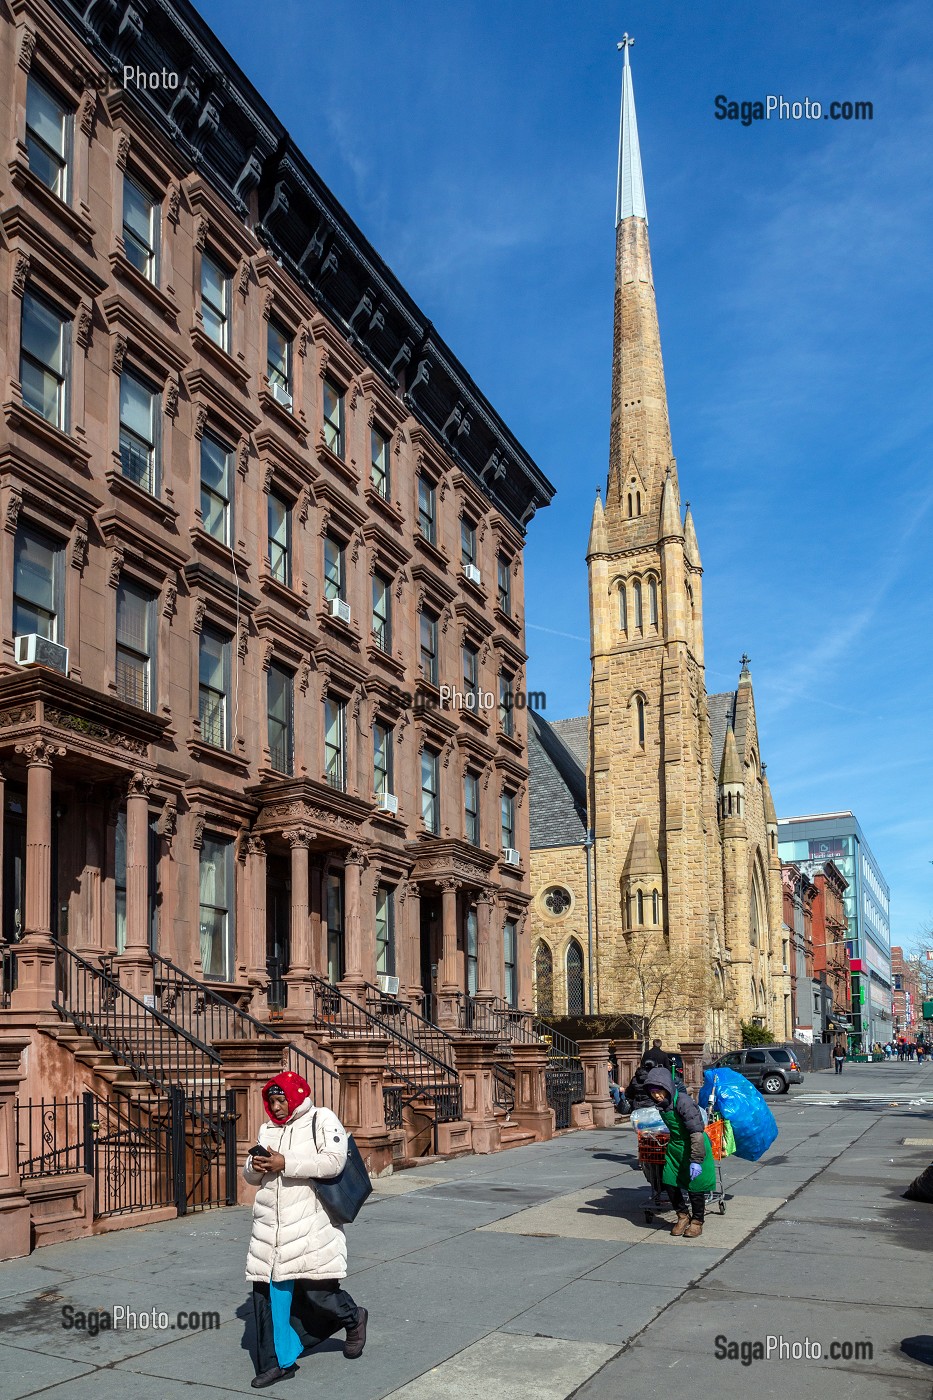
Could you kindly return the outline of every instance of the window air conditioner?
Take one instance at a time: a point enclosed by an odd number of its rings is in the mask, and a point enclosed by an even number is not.
[[[519,866],[521,862],[520,852],[517,849],[509,847],[503,847],[503,859],[506,864],[515,866]]]
[[[378,795],[378,810],[397,816],[398,810],[398,797],[392,794],[387,792],[382,794]]]
[[[330,616],[337,618],[346,624],[350,624],[351,614],[351,610],[350,605],[340,598],[335,598],[330,601]]]
[[[18,665],[40,665],[45,666],[67,676],[68,672],[68,648],[38,634],[26,634],[17,637],[15,655]]]
[[[293,397],[289,391],[281,385],[273,382],[270,386],[272,396],[276,402],[289,411],[293,409]]]
[[[399,978],[396,976],[391,976],[379,974],[376,979],[378,990],[385,995],[397,996],[399,989]]]
[[[481,585],[481,571],[474,563],[466,563],[463,567],[464,574],[467,580],[476,585]]]

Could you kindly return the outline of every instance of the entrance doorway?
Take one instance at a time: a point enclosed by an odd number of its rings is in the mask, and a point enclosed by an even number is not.
[[[420,969],[421,983],[425,998],[425,1014],[429,1020],[434,1020],[434,1001],[437,991],[441,936],[440,900],[422,895],[420,905]]]
[[[15,797],[8,797],[4,817],[3,844],[3,895],[2,926],[3,942],[16,943],[22,938],[25,930],[25,801]]]
[[[269,1009],[280,1010],[285,1009],[287,997],[287,984],[284,978],[290,967],[290,883],[285,862],[269,859],[267,867],[266,915],[266,966],[270,981],[268,995]]]

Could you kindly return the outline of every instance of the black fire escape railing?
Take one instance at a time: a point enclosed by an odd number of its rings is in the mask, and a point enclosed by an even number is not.
[[[336,1072],[281,1034],[194,977],[163,956],[153,953],[155,991],[160,1013],[208,1045],[218,1040],[274,1040],[287,1045],[286,1060],[288,1068],[304,1077],[311,1087],[313,1101],[320,1106],[336,1108],[339,1080]]]
[[[437,1125],[442,1122],[455,1122],[462,1116],[462,1093],[456,1068],[398,1029],[387,1019],[375,1015],[366,1007],[346,996],[330,983],[312,974],[310,978],[313,994],[315,1019],[333,1037],[376,1037],[388,1039],[387,1082],[385,1086],[386,1123],[388,1127],[401,1127],[404,1107],[417,1104],[430,1105],[433,1116],[435,1151],[437,1147]]]

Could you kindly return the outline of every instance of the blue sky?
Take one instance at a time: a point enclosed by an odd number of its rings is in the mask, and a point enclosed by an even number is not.
[[[636,36],[632,59],[674,444],[684,496],[692,501],[703,559],[708,689],[731,688],[743,649],[751,655],[762,741],[779,815],[852,808],[891,885],[893,939],[908,944],[933,918],[932,596],[930,587],[933,267],[933,11],[919,0],[876,6],[858,0],[666,3],[372,0],[337,5],[281,0],[263,12],[244,0],[209,0],[198,8],[559,490],[555,504],[532,523],[526,556],[529,686],[547,691],[549,718],[585,712],[589,685],[585,546],[595,486],[604,482],[608,453],[616,144],[621,61],[614,44],[624,28]],[[874,121],[717,122],[714,97],[873,101]]]

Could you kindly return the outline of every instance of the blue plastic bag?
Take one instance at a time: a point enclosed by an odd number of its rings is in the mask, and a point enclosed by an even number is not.
[[[732,1126],[736,1147],[736,1155],[746,1160],[757,1161],[778,1137],[778,1128],[772,1112],[761,1093],[743,1076],[727,1068],[717,1068],[704,1071],[703,1085],[699,1094],[699,1102],[702,1107],[708,1107],[715,1085],[715,1106]]]

